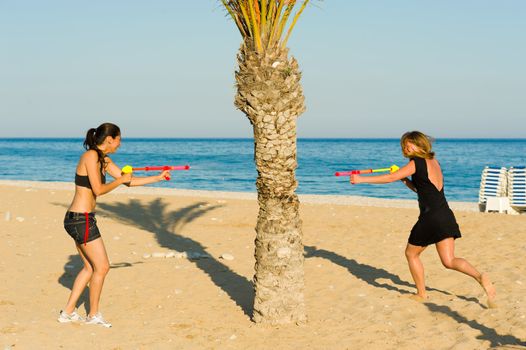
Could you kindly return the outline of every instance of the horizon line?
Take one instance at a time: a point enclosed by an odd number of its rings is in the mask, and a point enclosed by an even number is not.
[[[144,137],[137,137],[124,137],[123,140],[200,140],[253,140],[253,137],[213,137],[209,136],[205,137],[154,137],[150,136]],[[399,140],[401,137],[298,137],[297,140]],[[44,136],[8,136],[10,137],[0,136],[0,140],[26,140],[30,139],[43,140],[83,140],[85,137]],[[526,141],[526,137],[457,137],[459,136],[449,137],[433,137],[434,140],[509,140]]]

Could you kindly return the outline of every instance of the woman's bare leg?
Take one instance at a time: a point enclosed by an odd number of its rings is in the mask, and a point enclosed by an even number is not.
[[[427,298],[425,286],[424,269],[423,265],[420,259],[420,255],[426,247],[416,246],[408,243],[406,247],[405,254],[408,262],[409,268],[417,289],[416,298],[418,300],[422,300]]]
[[[466,260],[462,258],[455,257],[454,252],[454,238],[448,238],[436,243],[436,248],[442,263],[446,268],[455,270],[463,273],[475,279],[482,286],[488,297],[488,303],[490,307],[494,306],[494,301],[496,294],[495,288],[493,286],[487,275],[481,273]]]
[[[87,284],[90,280],[92,276],[93,269],[90,263],[84,255],[82,251],[77,244],[76,247],[83,262],[84,266],[79,272],[74,282],[69,299],[64,310],[66,313],[71,314],[75,310],[77,302],[85,288]]]
[[[109,261],[102,238],[98,238],[90,242],[85,246],[81,244],[80,248],[90,263],[93,268],[93,272],[91,277],[89,289],[90,306],[89,317],[94,316],[99,310],[99,302],[104,280],[109,270]]]

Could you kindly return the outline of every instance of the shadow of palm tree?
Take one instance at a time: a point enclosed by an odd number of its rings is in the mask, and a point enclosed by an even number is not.
[[[380,283],[376,280],[387,279],[396,285],[415,288],[415,285],[406,281],[401,280],[400,277],[385,270],[386,269],[381,269],[365,264],[360,263],[353,259],[349,259],[333,252],[311,246],[305,246],[305,257],[319,257],[327,259],[340,266],[347,268],[351,274],[371,285],[375,287],[383,288],[403,294],[412,294],[412,292],[384,283]],[[463,300],[475,303],[484,308],[488,308],[476,298],[457,295],[446,291],[430,287],[426,287],[426,290],[431,291],[435,291],[446,295],[450,295]]]
[[[208,254],[204,246],[200,243],[177,233],[181,228],[208,212],[221,206],[211,206],[204,202],[199,202],[172,212],[167,211],[167,204],[160,199],[156,199],[147,204],[143,204],[137,200],[130,200],[127,204],[123,203],[110,204],[102,203],[98,205],[105,214],[116,215],[116,219],[126,224],[137,226],[142,229],[153,233],[159,245],[165,248],[181,252],[190,252],[200,256],[209,256],[205,259],[193,259],[194,264],[209,276],[215,285],[221,288],[243,311],[247,316],[252,317],[254,293],[252,283],[245,277],[234,272],[230,268]]]
[[[526,342],[510,334],[504,335],[498,334],[495,330],[484,325],[474,320],[470,320],[446,306],[426,302],[424,305],[432,312],[439,312],[445,314],[461,324],[465,324],[474,329],[478,330],[482,333],[477,339],[490,341],[492,348],[504,346],[518,346],[522,347],[526,346]]]
[[[414,285],[406,281],[401,280],[400,277],[385,270],[381,269],[365,264],[360,263],[353,259],[349,259],[336,253],[322,249],[318,249],[313,246],[305,246],[305,258],[316,257],[321,257],[348,269],[351,274],[358,278],[375,287],[382,288],[400,293],[401,294],[411,294],[411,292],[386,283],[381,283],[377,281],[383,279],[388,279],[395,285],[414,288]]]

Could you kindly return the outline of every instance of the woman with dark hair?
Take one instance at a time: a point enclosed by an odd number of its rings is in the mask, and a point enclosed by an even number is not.
[[[99,311],[99,302],[104,280],[109,270],[109,261],[104,244],[97,225],[95,216],[96,198],[113,190],[123,184],[127,186],[139,186],[158,182],[169,178],[169,171],[164,171],[157,176],[141,177],[132,177],[131,173],[123,174],[118,166],[107,155],[116,152],[121,143],[121,135],[119,127],[110,123],[105,123],[96,128],[92,128],[88,130],[84,143],[86,150],[80,158],[76,168],[75,181],[75,194],[72,202],[64,218],[64,227],[68,234],[74,239],[77,250],[84,264],[83,268],[78,274],[75,280],[67,303],[64,309],[60,312],[58,321],[63,323],[84,321],[89,324],[96,324],[111,328],[111,324],[104,319]],[[90,309],[85,321],[76,311],[76,305],[80,296],[89,282],[89,295]],[[115,180],[106,184],[106,174],[111,175]]]

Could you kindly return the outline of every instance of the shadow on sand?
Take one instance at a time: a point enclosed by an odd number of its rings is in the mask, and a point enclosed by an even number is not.
[[[209,205],[205,202],[197,202],[189,206],[173,211],[167,211],[167,204],[160,199],[155,199],[144,205],[141,201],[132,199],[127,204],[123,203],[109,204],[103,203],[99,204],[100,212],[110,216],[128,225],[132,225],[152,233],[161,247],[180,252],[189,252],[199,255],[208,255],[208,258],[191,260],[195,265],[209,276],[214,284],[221,288],[243,311],[247,316],[252,317],[254,294],[252,282],[245,277],[236,273],[220,261],[209,255],[202,244],[196,241],[177,233],[187,224],[220,206]]]
[[[412,292],[384,283],[380,283],[376,280],[382,279],[386,279],[399,286],[415,288],[413,284],[402,280],[398,276],[383,269],[379,269],[372,266],[360,263],[353,259],[349,259],[333,252],[310,246],[305,246],[305,257],[321,257],[348,269],[350,273],[372,286],[398,292],[402,294],[409,294]],[[492,349],[504,346],[509,349],[512,346],[517,349],[526,346],[526,342],[519,339],[512,335],[500,335],[495,330],[484,325],[474,320],[469,320],[457,312],[446,306],[438,305],[433,303],[425,302],[424,305],[432,312],[441,313],[451,318],[461,324],[465,324],[474,329],[479,331],[483,334],[477,337],[477,339],[490,341]],[[456,295],[456,297],[467,301],[474,302],[485,308],[488,308],[483,305],[475,298],[469,298]],[[453,293],[431,288],[426,289],[437,291],[449,295]]]
[[[432,312],[442,313],[456,321],[460,324],[464,324],[482,333],[477,339],[490,341],[491,345],[491,348],[498,348],[504,346],[516,346],[522,348],[526,346],[526,342],[519,339],[512,335],[500,335],[493,329],[481,324],[475,320],[470,320],[453,310],[447,306],[427,302],[423,304]]]
[[[79,272],[83,267],[83,262],[79,255],[70,255],[67,262],[64,266],[64,270],[63,274],[59,277],[58,282],[62,285],[72,291],[73,284],[76,277]],[[88,314],[90,309],[89,292],[89,287],[86,287],[80,297],[77,303],[76,307],[81,307],[79,306],[84,305],[85,312]]]
[[[351,274],[372,286],[379,288],[383,288],[388,290],[397,292],[401,294],[414,294],[406,289],[401,289],[396,286],[408,287],[414,289],[416,285],[400,279],[400,277],[384,269],[377,268],[373,266],[357,262],[356,260],[347,258],[336,253],[322,249],[318,249],[313,246],[305,246],[305,257],[321,257],[348,269]],[[479,304],[481,307],[486,308],[477,298],[455,295],[457,298],[467,301]],[[448,295],[454,295],[449,292],[434,288],[426,287],[426,290],[430,291],[434,291]],[[390,280],[392,284],[378,282],[378,280],[383,280]]]
[[[79,255],[70,255],[68,258],[68,262],[64,266],[64,270],[63,274],[59,277],[58,282],[63,286],[71,290],[73,286],[75,278],[83,267],[83,262]],[[90,309],[89,292],[89,285],[84,290],[79,299],[76,306],[77,308],[83,305],[87,315]],[[109,268],[112,269],[127,267],[131,267],[135,264],[143,263],[141,262],[130,263],[128,262],[123,262],[119,263],[112,263]]]
[[[305,246],[305,258],[318,257],[326,259],[336,264],[348,269],[351,274],[372,286],[398,292],[401,294],[411,294],[410,291],[396,287],[395,285],[414,288],[414,285],[406,281],[401,280],[399,276],[391,273],[384,269],[380,269],[369,265],[360,263],[353,259],[349,259],[336,253],[326,250],[317,248],[313,246]],[[390,280],[392,284],[377,282],[382,279]]]

